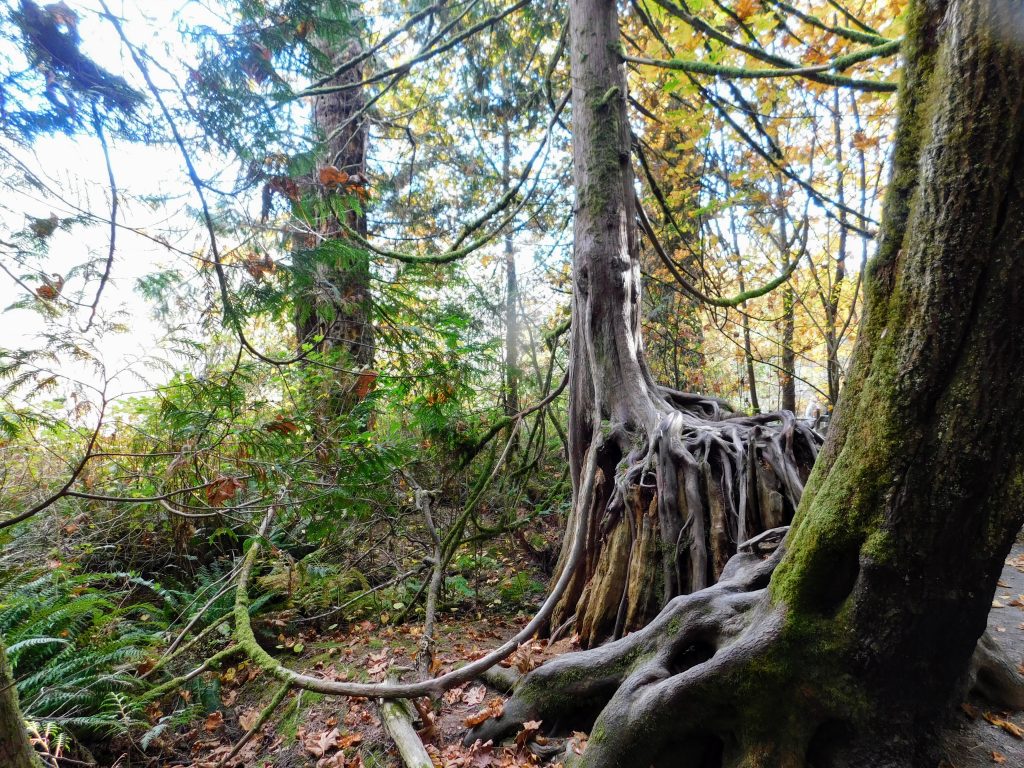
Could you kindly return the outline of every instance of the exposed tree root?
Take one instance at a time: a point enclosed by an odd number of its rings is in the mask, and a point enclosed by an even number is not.
[[[767,556],[744,551],[730,559],[717,584],[695,593],[674,598],[650,625],[617,641],[554,659],[523,677],[500,718],[486,721],[469,732],[465,741],[499,739],[516,732],[525,720],[542,720],[548,733],[590,730],[590,740],[577,765],[604,768],[673,765],[696,766],[765,766],[850,765],[851,755],[859,755],[863,765],[889,765],[846,741],[853,725],[872,719],[857,696],[857,684],[840,668],[818,664],[826,656],[814,648],[795,648],[786,627],[787,615],[768,598],[767,584],[783,552],[781,547]],[[1024,708],[1024,678],[988,634],[980,639],[972,666],[971,684],[994,703],[1007,708]],[[770,549],[784,529],[772,530],[749,549]],[[846,750],[837,760],[835,750]]]
[[[652,619],[669,599],[703,589],[718,580],[738,545],[765,530],[788,524],[798,504],[822,439],[788,411],[754,416],[735,415],[720,401],[654,386],[657,425],[638,446],[634,432],[612,427],[604,437],[598,461],[601,470],[600,487],[591,510],[586,555],[577,577],[554,615],[554,627],[576,614],[575,627],[585,648],[640,628]]]
[[[1011,659],[987,630],[979,640],[972,659],[968,679],[968,685],[974,692],[994,704],[1007,709],[1024,710],[1024,676],[1020,672],[1021,667]]]

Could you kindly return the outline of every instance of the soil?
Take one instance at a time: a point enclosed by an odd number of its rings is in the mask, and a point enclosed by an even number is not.
[[[329,699],[314,695],[292,693],[262,730],[229,765],[262,768],[398,768],[401,764],[382,726],[374,701]],[[402,674],[414,667],[419,628],[413,624],[397,627],[365,621],[341,630],[280,637],[284,652],[291,648],[294,666],[343,679],[381,680],[387,675]],[[433,705],[432,722],[420,732],[436,764],[448,768],[507,768],[556,764],[564,754],[562,742],[547,743],[530,730],[520,734],[517,745],[461,747],[467,723],[501,707],[502,697],[477,682],[455,689]],[[210,768],[217,766],[269,699],[277,685],[241,665],[222,672],[218,678],[222,707],[205,721],[166,737],[149,750],[153,767]],[[978,699],[970,699],[955,716],[941,742],[943,758],[936,768],[979,768],[1001,764],[1013,768],[1024,765],[1024,713],[1005,713]],[[515,632],[523,616],[462,611],[447,614],[439,628],[436,658],[439,673],[478,656]],[[1024,535],[1014,547],[1001,576],[989,619],[989,631],[1016,662],[1024,662]],[[509,662],[523,673],[553,656],[574,649],[573,641],[567,638],[551,646],[539,641],[523,648]],[[585,742],[585,734],[575,734],[576,749]]]

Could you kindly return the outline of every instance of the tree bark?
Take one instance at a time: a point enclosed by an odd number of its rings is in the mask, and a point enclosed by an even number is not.
[[[6,768],[41,768],[41,763],[30,743],[18,702],[18,698],[12,674],[2,642],[0,642],[0,764]]]
[[[506,415],[513,416],[521,410],[519,394],[520,367],[518,308],[519,296],[518,278],[515,260],[515,249],[512,231],[507,231],[504,237],[504,255],[506,280],[505,311],[505,325],[504,406]],[[512,149],[509,123],[505,122],[503,126],[502,181],[503,193],[507,194],[512,182],[511,173]]]
[[[796,413],[796,360],[794,348],[796,296],[792,281],[787,281],[782,290],[783,318],[783,327],[782,350],[779,375],[780,381],[780,408],[792,413]],[[793,244],[790,238],[788,213],[785,209],[783,180],[780,173],[775,175],[775,183],[777,200],[775,205],[778,230],[778,248],[784,270],[789,268],[792,255],[790,251]]]
[[[712,584],[739,543],[762,530],[782,524],[792,516],[817,450],[817,437],[788,414],[738,415],[724,402],[657,386],[645,362],[641,331],[640,281],[633,172],[630,160],[631,133],[626,110],[626,79],[619,46],[617,9],[613,0],[573,0],[570,4],[574,178],[576,194],[569,418],[570,465],[575,501],[567,531],[574,531],[576,515],[586,515],[589,523],[584,558],[551,621],[556,629],[573,621],[585,646],[642,627],[672,598]],[[597,468],[592,483],[583,483],[583,468],[592,454]],[[562,558],[571,550],[567,535]]]
[[[366,217],[362,209],[364,201],[356,191],[365,186],[368,132],[363,88],[351,88],[314,96],[312,111],[313,127],[320,143],[316,168],[308,183],[319,199],[314,215],[305,224],[311,230],[294,257],[305,287],[297,302],[295,324],[299,345],[311,344],[341,370],[330,384],[328,415],[348,412],[359,398],[353,391],[358,380],[354,373],[372,367],[375,349],[369,254],[347,236],[346,227],[364,238],[367,233]],[[329,60],[323,66],[335,68],[360,53],[360,43],[354,38],[347,43],[317,39],[312,42]],[[327,87],[350,86],[363,80],[363,68],[362,64],[349,68],[326,83]],[[329,167],[348,176],[350,183],[324,184],[320,173]],[[346,208],[339,217],[337,203],[344,197],[341,207]]]
[[[744,358],[751,409],[756,414],[761,412],[758,396],[757,385],[750,328],[749,316],[746,311],[746,303],[740,304]],[[738,283],[740,292],[746,291],[742,271],[742,266],[738,263]]]
[[[1018,23],[1021,6],[1001,0],[925,0],[910,3],[894,162],[877,253],[866,274],[866,307],[849,374],[828,437],[784,546],[765,560],[752,550],[732,559],[719,585],[672,601],[650,626],[620,641],[546,665],[527,676],[500,719],[481,730],[490,737],[526,714],[547,723],[595,720],[581,766],[871,766],[878,768],[936,765],[934,733],[962,692],[1003,561],[1024,519],[1024,187],[1024,51],[1008,30]],[[979,655],[991,674],[1003,674],[1005,704],[1021,703],[1024,681],[1012,668],[997,670],[986,642]]]

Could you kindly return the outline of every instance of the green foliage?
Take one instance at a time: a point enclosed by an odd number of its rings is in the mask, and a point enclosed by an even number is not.
[[[544,593],[545,585],[534,579],[526,572],[518,572],[510,577],[503,580],[499,586],[499,593],[503,601],[516,606],[533,596]]]
[[[141,599],[147,590],[139,579],[126,574],[74,574],[71,568],[59,567],[49,570],[38,568],[4,574],[0,586],[0,628],[14,672],[22,708],[29,719],[58,723],[62,728],[109,734],[128,729],[139,722],[131,701],[148,687],[134,674],[137,667],[161,641],[161,631],[167,618],[157,606]]]
[[[296,562],[277,560],[270,572],[260,577],[258,583],[263,589],[286,597],[290,605],[308,613],[324,610],[329,607],[347,602],[352,595],[369,589],[370,585],[365,576],[356,569],[343,567],[329,560],[330,554],[324,550],[317,550]]]
[[[0,98],[3,102],[2,123],[4,128],[29,139],[40,133],[73,133],[88,125],[95,126],[101,123],[101,112],[118,122],[123,133],[143,125],[134,119],[147,98],[123,78],[100,67],[81,50],[80,16],[63,3],[49,4],[43,7],[30,0],[22,0],[7,15],[10,26],[0,38],[5,57],[13,57],[12,43],[20,49],[21,56],[4,63],[17,65],[0,85]]]

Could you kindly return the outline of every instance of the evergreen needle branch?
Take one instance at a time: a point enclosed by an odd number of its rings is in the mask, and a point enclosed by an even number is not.
[[[340,77],[349,70],[371,57],[388,45],[401,34],[407,31],[425,19],[442,9],[446,5],[446,0],[440,1],[410,16],[405,23],[391,31],[374,45],[338,65],[331,73],[310,84],[307,89],[316,89]]]
[[[118,17],[112,13],[105,0],[99,0],[105,16],[115,29],[130,54],[146,85],[159,107],[182,157],[190,180],[199,198],[205,226],[210,239],[210,249],[222,303],[225,323],[233,330],[242,348],[258,360],[276,366],[289,365],[303,360],[311,354],[311,349],[289,358],[273,358],[259,351],[247,338],[239,315],[229,295],[227,278],[218,245],[214,223],[205,192],[206,186],[200,177],[175,120],[154,81],[145,61],[138,50],[127,36]]]
[[[389,68],[360,81],[332,86],[325,85],[306,89],[295,94],[294,99],[340,92],[362,88],[397,75],[405,75],[416,66],[450,50],[461,42],[494,25],[529,4],[532,0],[521,0],[506,9],[477,23],[444,43],[423,51],[402,63]]]
[[[464,227],[448,250],[437,255],[416,255],[382,248],[373,244],[354,229],[342,223],[347,236],[367,250],[380,256],[411,264],[446,264],[462,259],[491,242],[507,226],[512,223],[531,197],[536,187],[537,179],[515,207],[494,226],[492,230],[459,247],[471,234],[496,215],[508,208],[529,179],[533,166],[547,145],[551,130],[568,101],[569,97],[568,91],[563,98],[549,124],[542,140],[519,176],[516,183],[493,205],[476,219]]]
[[[102,151],[106,168],[111,199],[110,216],[110,226],[108,250],[103,273],[98,286],[83,333],[88,332],[93,324],[104,289],[108,282],[111,274],[116,248],[118,205],[118,189],[110,155],[109,147],[95,101],[92,106],[92,120]]]
[[[104,417],[107,405],[105,389],[102,394],[96,426],[90,435],[84,454],[74,468],[66,481],[60,489],[35,505],[21,513],[0,521],[0,530],[8,528],[32,517],[49,507],[63,497],[71,495],[70,489],[77,480],[90,460],[104,422]]]
[[[491,218],[505,209],[511,204],[529,178],[534,165],[548,145],[551,133],[558,118],[568,102],[569,93],[568,90],[554,110],[553,114],[537,147],[524,166],[516,181],[493,206],[467,225],[451,245],[451,249],[457,249],[472,233],[478,229]]]
[[[461,462],[461,466],[465,467],[493,438],[509,425],[531,414],[544,408],[556,399],[566,389],[568,382],[568,374],[566,373],[557,387],[541,400],[535,404],[513,415],[508,416],[498,421],[469,449]],[[568,329],[569,321],[566,321],[564,329]]]

